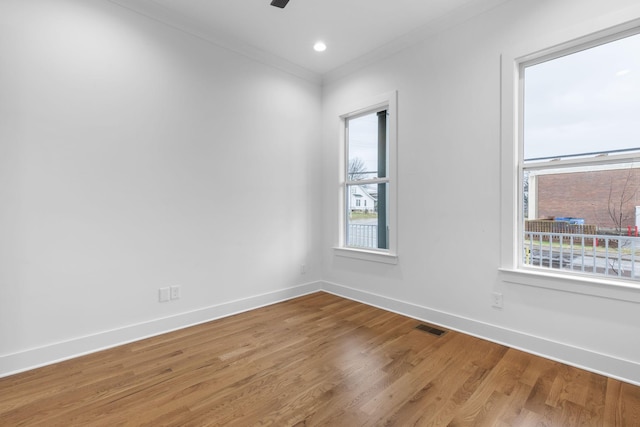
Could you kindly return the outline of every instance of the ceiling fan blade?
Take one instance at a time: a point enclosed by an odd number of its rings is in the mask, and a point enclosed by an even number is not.
[[[272,0],[271,5],[276,7],[283,8],[286,6],[289,1],[290,0]]]

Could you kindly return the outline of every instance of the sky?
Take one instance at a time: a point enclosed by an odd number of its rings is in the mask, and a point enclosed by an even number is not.
[[[529,67],[525,68],[524,111],[524,159],[573,154],[640,147],[640,34]]]
[[[355,158],[360,158],[364,163],[366,172],[377,172],[377,143],[378,121],[376,113],[372,113],[349,120],[349,161]],[[367,175],[366,178],[372,178],[378,175]]]

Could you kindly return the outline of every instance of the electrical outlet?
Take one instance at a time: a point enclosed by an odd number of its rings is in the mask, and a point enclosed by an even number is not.
[[[304,264],[301,265],[301,269],[300,271],[302,275],[306,274],[306,265]]]
[[[168,287],[164,287],[166,288],[160,288],[159,291],[159,302],[168,302],[170,299],[170,288]]]
[[[494,292],[492,295],[493,301],[492,306],[496,308],[503,308],[503,295],[502,293]]]
[[[179,299],[181,295],[181,288],[179,285],[175,285],[170,287],[170,297],[172,300]]]

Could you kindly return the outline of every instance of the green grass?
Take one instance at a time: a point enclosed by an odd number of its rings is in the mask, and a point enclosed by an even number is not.
[[[374,213],[355,212],[351,212],[350,217],[350,219],[354,220],[363,219],[374,219],[378,217],[377,213],[373,212]]]

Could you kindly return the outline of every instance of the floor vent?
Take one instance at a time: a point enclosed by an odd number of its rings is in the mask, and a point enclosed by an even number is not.
[[[440,329],[436,327],[425,324],[420,324],[416,326],[416,329],[429,333],[433,335],[440,336],[444,335],[447,331]]]

